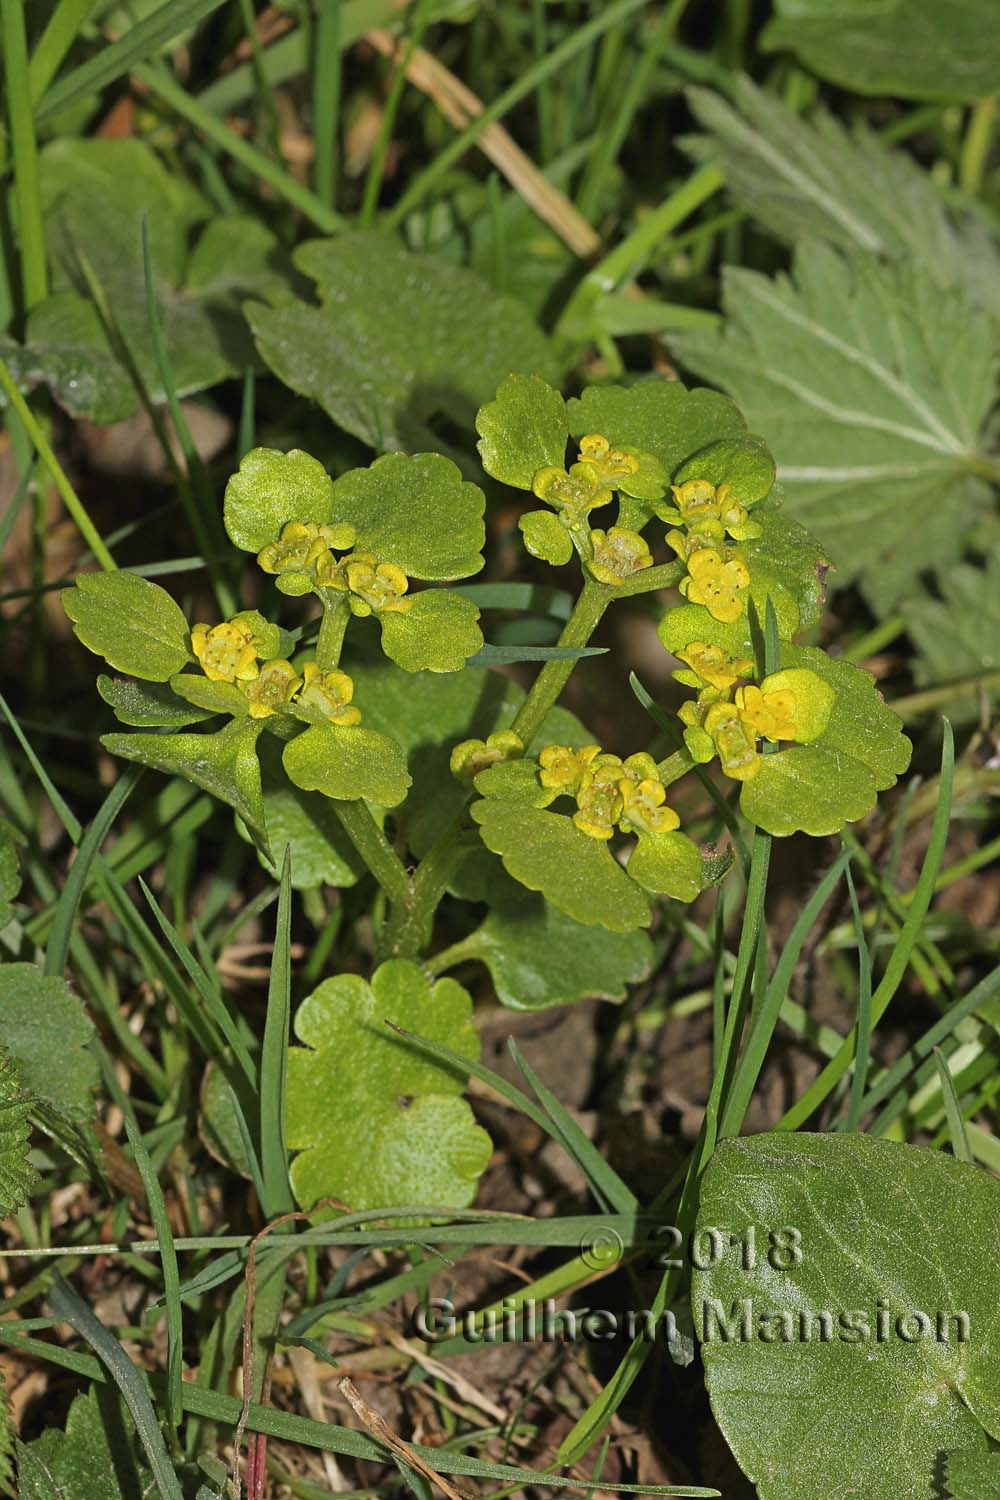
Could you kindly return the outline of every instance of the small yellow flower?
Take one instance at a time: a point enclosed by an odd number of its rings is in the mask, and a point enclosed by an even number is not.
[[[679,818],[676,812],[665,804],[666,790],[657,776],[636,782],[624,778],[618,786],[624,800],[621,822],[638,831],[657,833],[671,831],[679,826]]]
[[[290,702],[304,680],[296,674],[295,670],[289,661],[278,658],[264,664],[256,678],[245,684],[243,691],[249,702],[249,713],[252,718],[266,718]]]
[[[331,722],[343,726],[357,725],[361,719],[361,712],[351,704],[355,690],[353,681],[349,675],[339,669],[323,673],[315,662],[308,662],[302,667],[303,683],[296,703],[309,710],[316,712]]]
[[[697,677],[719,691],[727,692],[738,679],[752,670],[753,662],[749,659],[733,659],[717,645],[693,640],[684,650],[677,653],[679,659],[687,664]]]
[[[596,780],[577,793],[578,810],[573,816],[573,823],[589,836],[604,840],[610,839],[621,817],[624,804],[623,797],[617,781],[605,780]]]
[[[464,781],[470,782],[482,771],[495,764],[521,758],[524,753],[524,743],[513,730],[502,730],[489,735],[486,740],[470,739],[459,743],[453,748],[450,758],[450,769],[453,775]]]
[[[690,525],[705,520],[719,520],[722,506],[728,497],[729,485],[722,485],[717,488],[707,480],[690,480],[679,485],[671,486],[675,504],[685,525]]]
[[[348,587],[355,597],[352,601],[352,609],[359,615],[383,612],[403,612],[409,609],[411,601],[404,598],[410,585],[407,576],[396,564],[377,561],[372,555],[354,554],[344,560]]]
[[[722,702],[711,705],[704,719],[703,730],[710,735],[720,759],[721,768],[727,776],[740,781],[749,780],[758,773],[761,761],[752,731],[742,720],[732,704]]]
[[[341,551],[352,546],[356,535],[354,527],[346,523],[327,525],[292,521],[284,525],[279,539],[266,545],[258,555],[257,560],[262,570],[270,574],[280,574],[291,571],[308,571],[319,561],[329,557],[331,547]]]
[[[751,520],[748,511],[738,502],[730,500],[722,504],[720,511],[721,522],[725,529],[734,539],[742,541],[758,538],[762,533],[762,527],[756,522]]]
[[[257,652],[249,630],[236,620],[211,627],[204,624],[196,624],[191,631],[192,648],[205,674],[210,680],[228,682],[252,680],[257,674]]]
[[[796,720],[797,705],[795,695],[790,689],[765,692],[755,685],[748,685],[738,689],[735,695],[735,701],[741,720],[757,734],[772,742],[798,739]]]
[[[590,531],[590,540],[595,554],[588,564],[589,571],[598,581],[612,585],[618,584],[628,577],[651,566],[653,559],[648,546],[640,534],[624,528],[612,527],[606,532],[599,529]]]
[[[532,487],[534,494],[557,510],[569,512],[573,516],[584,516],[591,510],[609,503],[612,498],[612,491],[602,484],[592,466],[585,463],[576,463],[568,473],[562,468],[550,466],[538,470],[534,475]]]
[[[591,434],[581,437],[579,445],[579,464],[574,466],[574,470],[585,465],[592,471],[595,481],[602,486],[614,489],[619,487],[619,481],[637,473],[640,467],[640,460],[636,456],[621,449],[613,448],[607,439],[597,434]]]
[[[723,560],[716,548],[708,547],[696,551],[688,560],[688,574],[680,583],[680,589],[692,603],[703,604],[714,619],[726,623],[735,622],[743,613],[744,601],[741,595],[750,583],[749,573],[743,561],[737,558]]]
[[[590,764],[600,753],[600,748],[597,744],[586,746],[578,750],[571,747],[554,745],[544,748],[539,755],[540,774],[539,779],[544,788],[571,791],[579,786]]]

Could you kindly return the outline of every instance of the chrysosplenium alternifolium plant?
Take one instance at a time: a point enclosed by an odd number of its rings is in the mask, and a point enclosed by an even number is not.
[[[825,564],[812,537],[779,510],[771,455],[725,396],[662,381],[590,389],[568,402],[538,377],[511,376],[476,418],[483,468],[497,481],[532,494],[538,502],[519,521],[526,549],[557,567],[577,558],[583,583],[559,644],[581,649],[615,600],[673,587],[679,596],[659,622],[660,639],[681,664],[674,676],[693,692],[680,708],[675,750],[662,759],[640,746],[623,757],[593,742],[580,722],[555,703],[575,664],[569,652],[544,664],[527,695],[474,662],[483,642],[476,603],[450,585],[480,572],[485,538],[483,493],[443,455],[392,453],[334,479],[307,453],[254,449],[226,489],[224,519],[232,543],[249,552],[279,593],[304,603],[278,623],[252,608],[223,621],[189,621],[162,587],[127,572],[85,575],[62,597],[80,640],[135,682],[101,678],[99,689],[122,723],[154,732],[109,734],[102,741],[112,753],[194,782],[231,806],[266,861],[291,846],[293,883],[349,885],[368,869],[389,902],[380,941],[382,959],[408,968],[373,983],[388,993],[426,993],[409,968],[434,945],[434,914],[445,892],[507,912],[520,887],[542,895],[550,939],[570,946],[580,923],[627,935],[651,923],[656,897],[690,901],[725,872],[726,862],[690,839],[670,801],[670,786],[695,767],[713,764],[736,785],[745,818],[771,834],[829,834],[867,813],[908,764],[910,746],[867,673],[792,639],[818,621]],[[310,1169],[309,1186],[292,1170],[300,1199],[337,1189]],[[291,1144],[314,1143],[308,1122],[296,1125],[295,1091],[288,1107]],[[471,1137],[464,1142],[467,1180],[482,1168],[482,1152]],[[300,1008],[306,1041],[320,991]]]

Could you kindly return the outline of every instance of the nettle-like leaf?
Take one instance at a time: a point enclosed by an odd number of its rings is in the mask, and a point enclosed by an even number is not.
[[[485,471],[500,482],[530,491],[535,473],[546,466],[563,466],[569,430],[569,421],[565,402],[560,394],[538,376],[510,375],[499,387],[493,400],[481,408],[476,417],[476,430],[481,435],[477,445]]]
[[[339,888],[353,887],[365,872],[365,865],[345,834],[328,799],[316,792],[305,791],[290,782],[281,760],[282,747],[273,736],[264,736],[258,743],[258,756],[261,768],[264,820],[271,850],[270,859],[258,849],[258,858],[265,869],[278,878],[285,847],[291,850],[291,885],[297,890],[323,885]],[[249,834],[237,817],[236,828],[248,839]]]
[[[18,829],[0,817],[0,931],[8,924],[14,915],[13,903],[18,895],[22,885],[18,849],[25,839]]]
[[[110,753],[171,775],[178,775],[207,791],[234,809],[246,826],[258,847],[265,853],[269,852],[261,787],[260,768],[256,752],[256,742],[262,728],[262,720],[234,720],[215,733],[203,734],[132,735],[115,733],[101,737],[101,743]]]
[[[0,1050],[0,1218],[6,1218],[23,1206],[36,1179],[36,1175],[28,1160],[29,1122],[31,1100],[24,1090],[16,1065],[8,1053]]]
[[[172,689],[155,684],[147,684],[111,678],[101,673],[96,682],[99,694],[112,708],[118,721],[134,727],[152,728],[157,727],[180,728],[210,719],[214,712],[194,708],[178,700]]]
[[[917,597],[901,604],[908,632],[917,650],[916,679],[922,685],[936,685],[1000,669],[1000,558],[988,557],[979,568],[968,564],[955,565],[939,574],[940,599]],[[979,705],[973,694],[964,694],[941,707],[952,718],[978,717]]]
[[[285,298],[277,307],[251,306],[247,312],[261,356],[281,380],[299,394],[318,401],[336,424],[378,449],[428,447],[430,421],[440,414],[470,426],[476,409],[512,370],[552,377],[558,372],[551,345],[521,304],[497,293],[473,273],[426,255],[413,255],[383,234],[354,232],[300,246],[293,258],[298,268],[317,283],[320,305]]]
[[[410,674],[426,670],[438,673],[453,673],[461,670],[468,659],[477,653],[483,645],[483,636],[478,624],[479,610],[472,602],[454,591],[433,589],[414,595],[405,612],[387,612],[380,616],[382,646],[387,656]]]
[[[1000,1343],[996,1313],[999,1288],[995,1249],[1000,1183],[985,1171],[932,1150],[859,1135],[774,1134],[721,1142],[702,1180],[696,1239],[706,1269],[693,1271],[691,1299],[713,1412],[741,1467],[765,1500],[828,1500],[831,1495],[863,1494],[866,1500],[924,1500],[938,1492],[945,1455],[983,1455],[1000,1432]]]
[[[411,783],[403,753],[394,739],[366,725],[348,726],[325,723],[312,726],[286,744],[282,757],[285,771],[294,785],[306,791],[316,791],[334,800],[367,800],[385,807],[394,807],[403,800]]]
[[[73,588],[62,590],[60,599],[80,641],[116,669],[147,681],[164,682],[192,660],[187,622],[181,610],[166,590],[151,581],[123,570],[112,572],[79,575]]]
[[[240,305],[249,297],[270,297],[288,286],[288,270],[274,235],[255,217],[210,215],[209,204],[164,168],[149,147],[137,140],[62,140],[47,145],[40,154],[40,177],[49,253],[54,263],[56,288],[28,317],[24,347],[6,345],[5,354],[22,383],[45,382],[71,415],[103,423],[120,421],[138,409],[138,395],[87,294],[79,263],[82,257],[98,280],[147,393],[155,403],[164,399],[160,374],[149,336],[141,226],[147,216],[158,315],[177,393],[187,395],[244,371],[255,359],[252,340]],[[201,220],[210,220],[189,256],[188,233]]]
[[[229,537],[237,547],[255,553],[278,537],[284,525],[293,521],[326,524],[332,517],[334,483],[320,462],[302,450],[294,449],[287,452],[258,447],[245,454],[237,471],[227,483],[224,500],[224,524]]]
[[[470,1061],[479,1057],[479,1037],[472,1023],[471,998],[455,981],[445,978],[432,985],[417,963],[393,959],[377,969],[370,983],[355,975],[341,975],[324,982],[301,1004],[294,1018],[294,1033],[305,1046],[289,1048],[286,1129],[289,1147],[300,1152],[291,1165],[291,1181],[298,1200],[306,1209],[331,1196],[355,1209],[415,1205],[462,1207],[472,1202],[477,1179],[489,1161],[491,1143],[461,1096],[466,1080],[453,1069],[422,1052],[390,1030],[386,1021],[445,1045]]]
[[[990,0],[963,0],[960,5],[942,7],[933,0],[881,0],[877,5],[851,0],[776,0],[776,15],[764,32],[760,44],[768,51],[792,49],[809,70],[857,93],[949,102],[976,100],[1000,90],[1000,39],[997,34],[995,9]]]
[[[611,932],[630,932],[649,925],[653,913],[644,890],[624,871],[605,843],[582,832],[567,815],[550,812],[518,800],[485,800],[475,803],[471,810],[485,845],[501,857],[508,874],[530,890],[539,892],[555,907],[582,924],[606,927]]]
[[[125,1497],[147,1493],[152,1480],[131,1439],[131,1429],[114,1398],[103,1394],[106,1388],[94,1388],[87,1394],[76,1395],[67,1414],[65,1429],[48,1428],[33,1442],[16,1444],[20,1500],[121,1500]]]
[[[33,963],[13,963],[2,966],[3,1003],[0,1007],[0,1049],[12,1058],[24,1091],[51,1107],[61,1116],[80,1123],[91,1121],[94,1111],[94,1093],[100,1077],[96,1057],[89,1048],[95,1032],[79,998],[74,995],[64,979],[43,974]]]
[[[380,457],[369,466],[344,472],[334,483],[331,514],[336,521],[350,523],[357,531],[355,549],[399,566],[406,574],[419,579],[441,581],[460,579],[479,572],[483,566],[485,496],[477,486],[463,480],[460,469],[449,459],[435,452],[410,455],[395,453]]]
[[[887,610],[911,590],[921,572],[956,558],[987,491],[971,472],[981,452],[981,429],[994,401],[993,332],[960,289],[942,291],[919,266],[857,254],[846,258],[820,243],[805,243],[796,254],[792,278],[731,269],[724,276],[725,325],[720,332],[680,334],[673,343],[684,363],[731,394],[781,459],[778,472],[791,513],[815,533],[835,566],[838,585],[857,579],[878,613]]]
[[[1000,312],[1000,246],[977,214],[950,193],[947,202],[935,182],[904,150],[893,149],[861,122],[848,132],[836,117],[820,107],[804,118],[743,76],[731,78],[731,100],[705,88],[688,89],[688,99],[697,120],[711,134],[682,143],[696,159],[720,164],[735,201],[771,233],[793,246],[808,234],[844,251],[857,250],[919,264],[939,287],[963,286],[983,305]]]
[[[653,947],[645,932],[613,933],[574,921],[537,895],[493,907],[480,927],[461,942],[462,957],[477,959],[488,968],[498,1000],[512,1009],[536,1011],[589,998],[622,1000],[629,986],[647,978],[653,962]]]

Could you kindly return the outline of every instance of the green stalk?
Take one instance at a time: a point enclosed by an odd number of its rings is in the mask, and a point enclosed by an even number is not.
[[[341,0],[318,0],[314,50],[315,56],[312,98],[312,121],[314,145],[313,186],[317,198],[330,209],[334,208],[337,185],[338,157],[337,129],[340,105],[341,83]]]
[[[38,423],[17,387],[4,361],[0,358],[0,386],[22,424],[49,474],[67,509],[100,566],[106,571],[114,571],[118,567],[92,522],[84,506],[73,489]]]
[[[412,878],[407,901],[394,905],[380,947],[383,957],[415,957],[426,944],[436,910],[455,872],[477,840],[475,834],[461,834],[461,814],[434,843],[420,862]]]
[[[980,193],[998,121],[998,96],[993,94],[978,101],[972,109],[962,147],[959,171],[960,186],[967,193],[974,196]]]
[[[351,616],[347,596],[341,596],[332,606],[323,601],[323,611],[316,648],[316,663],[323,673],[335,671],[339,666],[344,639]]]
[[[70,49],[84,21],[97,4],[97,0],[59,0],[32,54],[29,69],[29,84],[32,103],[38,104]]]
[[[350,801],[335,801],[331,804],[342,826],[368,868],[392,903],[406,905],[411,899],[410,880],[405,867],[378,826],[364,800]]]
[[[554,705],[575,667],[576,659],[549,660],[541,669],[511,726],[526,746],[533,740],[550,708]],[[572,613],[559,638],[557,645],[567,647],[585,647],[616,592],[593,579],[587,578]]]
[[[365,181],[359,215],[359,228],[369,229],[373,222],[387,154],[406,79],[407,67],[426,30],[429,18],[427,0],[419,0],[411,33],[407,41],[405,53],[397,65],[380,122],[378,135]]]
[[[26,35],[22,0],[1,0],[0,11],[8,116],[12,142],[24,309],[29,311],[47,296],[47,272],[36,144],[31,98]]]

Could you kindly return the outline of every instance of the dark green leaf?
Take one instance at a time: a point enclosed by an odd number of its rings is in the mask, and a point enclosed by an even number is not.
[[[0,1050],[0,1217],[6,1218],[23,1206],[36,1179],[36,1175],[28,1160],[30,1099],[23,1091],[16,1067],[9,1055]]]
[[[74,624],[75,633],[85,646],[103,657],[114,668],[147,681],[164,682],[190,661],[188,624],[181,610],[166,590],[151,581],[125,571],[78,575],[75,588],[63,590],[60,596],[65,611]]]
[[[143,1493],[150,1480],[144,1466],[140,1469],[115,1402],[106,1390],[96,1386],[88,1394],[76,1396],[69,1409],[64,1430],[49,1427],[34,1441],[17,1445],[20,1500],[129,1500],[132,1495]]]
[[[46,976],[33,963],[10,963],[2,968],[3,1003],[0,1007],[0,1050],[12,1058],[24,1093],[35,1097],[68,1119],[82,1123],[90,1122],[94,1113],[94,1092],[100,1079],[98,1065],[90,1046],[95,1032],[79,998],[73,994],[64,978]]]

